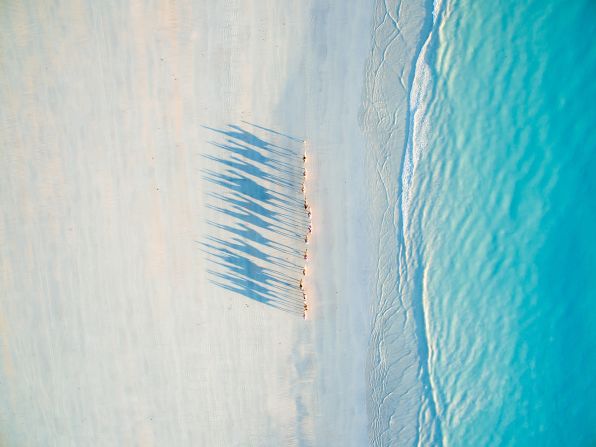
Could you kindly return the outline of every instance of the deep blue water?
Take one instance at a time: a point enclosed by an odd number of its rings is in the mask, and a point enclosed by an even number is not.
[[[394,405],[373,418],[371,440],[378,445],[407,445],[411,443],[462,446],[508,445],[525,446],[596,446],[596,126],[596,3],[590,0],[515,1],[487,2],[456,0],[435,5],[434,17],[428,16],[417,41],[419,56],[414,55],[403,147],[386,145],[401,157],[397,190],[398,225],[397,291],[391,303],[382,292],[378,308],[386,315],[391,309],[411,314],[401,326],[393,320],[373,334],[371,394],[384,390],[372,405]],[[400,355],[397,369],[382,356],[390,352],[375,337],[402,344],[409,324],[418,349],[416,362]],[[420,395],[416,435],[409,438],[403,401]],[[410,363],[416,372],[409,380],[402,372]]]

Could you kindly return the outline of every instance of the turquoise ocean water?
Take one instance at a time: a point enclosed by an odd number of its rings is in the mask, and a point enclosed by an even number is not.
[[[412,33],[412,73],[405,87],[409,110],[404,111],[404,146],[378,136],[385,159],[397,158],[396,208],[401,215],[394,219],[398,245],[395,277],[397,293],[386,292],[387,276],[383,277],[371,343],[370,390],[371,441],[376,445],[441,445],[464,446],[512,445],[521,446],[596,446],[596,2],[589,0],[513,1],[491,2],[456,0],[424,6],[419,34]],[[404,402],[421,402],[414,416],[416,430],[410,437]],[[415,346],[402,352],[391,343]],[[396,26],[401,24],[397,6],[394,15]],[[379,70],[396,71],[389,62]],[[410,365],[414,373],[408,378],[404,372]],[[412,342],[403,338],[410,327]]]

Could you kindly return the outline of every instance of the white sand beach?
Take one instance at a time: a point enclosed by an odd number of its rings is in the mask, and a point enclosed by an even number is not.
[[[0,244],[0,446],[216,446],[367,445],[365,370],[370,316],[369,265],[363,135],[358,125],[372,22],[371,5],[311,0],[302,2],[264,0],[113,2],[61,0],[53,4],[31,1],[5,5],[0,13],[1,81]],[[308,319],[302,318],[300,289],[302,236],[307,229],[300,186],[303,149],[308,148],[306,194],[313,215],[304,288],[308,296]]]

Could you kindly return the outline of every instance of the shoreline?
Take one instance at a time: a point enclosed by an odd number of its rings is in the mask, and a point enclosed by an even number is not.
[[[394,18],[395,2],[386,3],[378,1],[372,52],[367,65],[362,125],[367,137],[367,165],[372,193],[371,232],[378,236],[373,255],[377,261],[375,284],[375,297],[371,311],[373,319],[367,365],[369,434],[371,445],[388,445],[394,442],[407,443],[432,443],[441,430],[428,423],[422,431],[421,418],[428,418],[429,398],[427,394],[428,374],[427,356],[429,347],[425,338],[424,310],[420,291],[414,288],[420,281],[406,238],[409,208],[408,193],[414,165],[412,139],[415,125],[413,114],[417,112],[419,98],[426,91],[414,91],[414,84],[420,74],[417,66],[424,45],[432,29],[433,1],[418,6],[410,4],[400,9],[401,15]],[[398,80],[394,73],[401,73]],[[419,378],[425,377],[426,384]]]

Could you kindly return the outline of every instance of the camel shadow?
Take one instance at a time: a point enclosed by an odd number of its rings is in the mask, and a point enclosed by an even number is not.
[[[300,286],[304,272],[305,238],[308,226],[308,219],[305,212],[302,186],[304,181],[303,140],[264,127],[244,122],[245,127],[231,124],[223,129],[202,126],[213,134],[213,139],[208,140],[211,151],[202,155],[210,167],[202,170],[202,178],[210,185],[207,194],[207,204],[211,217],[207,222],[212,231],[199,243],[212,267],[208,271],[211,283],[226,290],[281,310],[299,315],[303,314],[303,296]],[[251,133],[246,126],[254,128]]]

